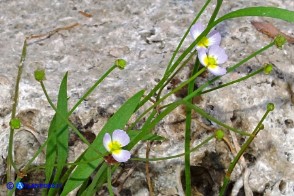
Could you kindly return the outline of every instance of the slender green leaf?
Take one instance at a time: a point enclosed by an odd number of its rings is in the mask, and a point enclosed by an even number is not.
[[[67,123],[61,118],[57,115],[55,120],[56,126],[56,145],[55,147],[57,152],[56,163],[57,163],[56,172],[54,175],[54,178],[53,183],[59,183],[60,176],[64,167],[65,166],[68,154],[68,142],[69,132]],[[68,116],[67,91],[67,77],[68,73],[67,72],[64,76],[60,86],[58,97],[57,107],[57,111],[63,116]],[[58,190],[56,189],[50,189],[48,195],[54,195],[54,193]]]
[[[233,18],[249,16],[256,16],[269,17],[283,20],[289,22],[294,22],[294,11],[273,7],[250,7],[246,8],[233,11],[223,16],[215,21],[214,24],[217,24],[225,20]]]
[[[50,126],[48,132],[48,141],[46,151],[46,157],[45,170],[45,174],[46,178],[45,183],[47,184],[49,183],[52,176],[53,170],[54,170],[54,166],[57,154],[56,147],[56,138],[54,137],[49,137],[54,134],[56,129],[56,114],[55,114],[50,124]],[[46,191],[45,188],[44,191]]]
[[[124,129],[124,127],[133,113],[143,95],[144,91],[140,91],[132,97],[125,102],[121,107],[108,121],[99,133],[98,135],[91,145],[97,148],[103,154],[107,152],[103,146],[103,138],[106,132],[111,133],[116,129]],[[61,195],[67,195],[71,191],[81,184],[88,178],[98,165],[102,163],[104,160],[102,158],[91,162],[86,165],[78,165],[64,186],[63,193],[62,191]],[[91,160],[91,158],[97,156],[96,152],[89,147],[82,156],[81,161]]]

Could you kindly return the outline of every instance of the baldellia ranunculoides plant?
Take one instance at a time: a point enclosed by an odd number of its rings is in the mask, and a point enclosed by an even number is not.
[[[7,164],[7,181],[16,183],[22,181],[23,176],[37,169],[44,169],[46,178],[45,183],[53,183],[63,184],[61,189],[43,189],[43,195],[67,195],[75,189],[79,187],[78,195],[94,195],[103,187],[106,182],[110,195],[114,195],[112,184],[112,176],[120,166],[121,162],[126,162],[130,160],[147,162],[154,161],[162,161],[180,157],[184,157],[185,169],[185,195],[191,196],[190,154],[214,139],[222,140],[227,131],[232,131],[248,138],[229,167],[223,185],[220,191],[220,195],[224,195],[230,179],[230,175],[238,161],[258,133],[263,127],[262,123],[266,117],[274,108],[273,104],[269,103],[264,115],[254,130],[239,130],[224,123],[209,114],[192,102],[193,98],[250,78],[258,74],[264,73],[269,74],[273,66],[265,62],[260,68],[245,76],[236,80],[226,83],[214,88],[209,88],[212,83],[218,80],[223,76],[231,72],[251,59],[275,45],[281,48],[285,40],[282,36],[278,36],[274,41],[252,53],[233,66],[226,63],[229,58],[221,44],[221,34],[214,29],[216,25],[220,25],[225,20],[241,17],[251,16],[270,17],[294,23],[294,12],[280,8],[270,7],[250,7],[234,11],[217,18],[218,13],[222,4],[222,0],[218,0],[208,23],[197,21],[212,1],[208,0],[191,23],[181,40],[165,70],[162,78],[150,92],[140,91],[128,99],[114,114],[100,130],[94,141],[90,143],[70,121],[69,118],[77,108],[104,80],[115,68],[124,69],[126,61],[122,59],[116,60],[112,66],[90,87],[76,103],[70,110],[68,106],[67,79],[70,74],[66,73],[61,82],[56,106],[51,100],[46,90],[45,69],[37,69],[34,74],[36,80],[40,85],[48,101],[55,113],[49,127],[47,139],[27,164],[23,168],[18,168],[13,159],[13,148],[14,130],[21,127],[21,121],[16,117],[17,111],[19,85],[27,51],[27,39],[24,43],[16,82],[10,126],[10,133]],[[186,117],[185,124],[185,135],[183,153],[167,157],[136,157],[132,150],[139,142],[151,141],[164,139],[154,132],[159,122],[179,106],[185,106],[185,113]],[[192,111],[201,116],[215,123],[219,128],[208,137],[200,141],[197,146],[191,146],[191,133]],[[68,151],[69,129],[76,133],[88,147],[73,163],[67,163]],[[194,56],[196,60],[192,72],[188,79],[180,83],[169,92],[162,91],[170,82],[187,64]],[[213,78],[195,89],[195,79],[207,69]],[[187,96],[167,104],[167,98],[184,88],[187,88]],[[46,157],[44,165],[32,166],[33,160],[46,148]],[[183,42],[189,34],[195,39],[181,54],[179,52]],[[12,196],[16,187],[7,192]],[[152,182],[149,186],[150,194],[154,194],[152,190]],[[16,181],[13,174],[17,174]],[[130,120],[133,115],[135,120]],[[140,115],[136,117],[135,113]]]

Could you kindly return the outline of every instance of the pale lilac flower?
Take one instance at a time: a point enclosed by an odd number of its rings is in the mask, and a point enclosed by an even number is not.
[[[103,140],[103,144],[107,151],[111,153],[112,157],[118,162],[125,162],[129,160],[131,156],[131,154],[128,150],[124,150],[121,148],[125,146],[130,142],[130,138],[126,132],[122,130],[116,129],[112,134],[112,138],[109,133],[106,133],[104,136]]]
[[[198,52],[198,57],[202,65],[203,65],[213,74],[218,76],[226,74],[226,69],[219,66],[217,65],[222,64],[227,61],[228,57],[226,54],[224,49],[219,46],[215,45],[207,49],[200,49]]]
[[[220,45],[221,40],[221,36],[220,33],[215,30],[213,30],[206,36],[205,36],[197,43],[196,48],[198,50],[202,48],[203,49],[205,49],[211,46],[216,45]],[[202,23],[198,22],[191,27],[190,32],[190,33],[195,40],[205,29],[205,27]]]

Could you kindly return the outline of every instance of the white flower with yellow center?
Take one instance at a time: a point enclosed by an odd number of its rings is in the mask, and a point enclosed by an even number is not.
[[[215,30],[213,30],[206,36],[205,36],[197,43],[196,48],[197,50],[201,49],[205,49],[211,46],[215,45],[219,45],[221,41],[221,37],[220,33]],[[205,27],[202,23],[198,22],[191,27],[190,32],[190,33],[195,40],[205,29]]]
[[[126,132],[122,130],[115,130],[112,134],[112,138],[109,133],[106,133],[104,136],[103,140],[103,144],[107,151],[111,153],[112,157],[118,162],[125,162],[130,159],[131,155],[131,154],[128,150],[124,150],[121,148],[125,146],[130,142],[130,138]]]
[[[198,57],[202,65],[206,67],[211,73],[217,76],[223,75],[226,74],[226,69],[219,66],[217,65],[225,63],[227,61],[228,57],[226,54],[224,49],[219,46],[215,45],[207,49],[202,49],[198,50]]]

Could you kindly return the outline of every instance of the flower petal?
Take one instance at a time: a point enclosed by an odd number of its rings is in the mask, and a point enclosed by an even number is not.
[[[196,23],[191,27],[190,32],[191,36],[195,39],[205,30],[205,28],[203,24],[199,22]]]
[[[216,65],[214,66],[208,66],[208,70],[213,74],[217,76],[221,76],[226,74],[227,70],[226,72],[226,69]]]
[[[207,50],[202,48],[198,50],[198,57],[200,61],[200,62],[203,66],[207,66],[206,60],[207,58],[207,53],[206,55]]]
[[[210,32],[207,37],[209,42],[208,45],[208,46],[219,45],[220,45],[221,40],[221,36],[219,32],[215,30],[214,30]]]
[[[112,134],[112,140],[115,141],[119,142],[120,143],[122,147],[127,145],[130,141],[130,138],[126,132],[122,130],[116,129],[118,130],[115,130]]]
[[[112,154],[113,157],[116,161],[121,162],[125,162],[129,160],[131,156],[131,153],[129,151],[125,150],[121,150],[120,153],[114,154]]]
[[[103,144],[107,151],[110,152],[109,145],[111,142],[111,137],[109,133],[106,133],[103,138]]]
[[[208,56],[213,57],[216,59],[216,63],[218,64],[222,64],[227,61],[228,57],[226,54],[224,49],[219,46],[215,45],[210,47],[208,52]]]

